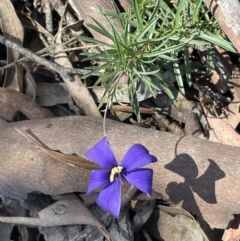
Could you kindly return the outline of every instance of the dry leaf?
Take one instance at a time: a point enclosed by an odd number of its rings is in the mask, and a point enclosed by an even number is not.
[[[46,227],[53,226],[72,225],[83,224],[87,224],[96,226],[101,233],[105,236],[107,240],[112,240],[108,233],[102,225],[93,215],[82,203],[79,198],[74,195],[69,195],[64,198],[56,202],[44,209],[39,212],[37,217],[0,217],[0,221],[2,222],[18,224],[30,226],[42,226]]]
[[[240,239],[240,228],[236,228],[238,229],[229,229],[225,230],[224,235],[222,240],[225,241],[239,241]]]
[[[37,94],[36,99],[38,104],[45,107],[52,106],[60,104],[67,104],[71,98],[71,97],[67,90],[66,91],[66,87],[65,83],[50,83],[38,82],[37,84],[36,82],[37,88]]]
[[[184,130],[185,131],[185,135],[192,135],[197,137],[201,134],[203,133],[203,129],[199,121],[199,117],[197,113],[192,112],[188,115],[190,116],[187,116]]]
[[[25,86],[25,92],[32,96],[33,97],[33,101],[35,101],[36,97],[36,93],[37,89],[35,81],[29,69],[29,67],[27,63],[23,63],[23,67],[25,68],[26,72],[24,76]]]
[[[24,31],[20,21],[19,20],[17,16],[13,6],[10,0],[1,0],[0,3],[0,13],[1,29],[5,37],[20,45],[23,43]],[[5,78],[4,82],[4,86],[7,87],[14,89],[18,91],[22,91],[23,85],[23,69],[21,65],[17,65],[16,67],[7,69]],[[11,63],[15,61],[19,58],[19,53],[16,52],[9,48],[7,48],[7,64]]]
[[[96,117],[100,117],[101,115],[97,108],[96,104],[85,85],[82,82],[79,76],[80,75],[73,75],[72,79],[67,78],[63,77],[63,80],[71,96],[77,105],[82,108],[86,115],[94,116]],[[55,55],[54,57],[54,61],[58,64],[65,67],[71,68],[73,67],[66,53],[65,52],[61,52],[61,53]],[[56,38],[56,43],[60,45],[54,50],[58,51],[59,50],[61,51],[65,48],[62,46],[61,33],[62,29],[60,28],[59,32]]]
[[[132,5],[132,2],[131,4],[129,0],[120,0],[119,2],[126,12]]]
[[[95,22],[90,18],[92,17],[98,21],[102,24],[108,29],[112,29],[109,23],[105,17],[101,14],[99,8],[103,10],[111,12],[115,12],[115,9],[112,1],[110,0],[100,0],[102,1],[96,0],[91,0],[93,1],[85,0],[80,0],[82,1],[76,0],[70,0],[69,2],[72,7],[72,4],[79,13],[84,20],[84,23],[93,36],[94,38],[109,44],[112,44],[112,41],[108,38],[100,34],[91,28],[90,28],[85,24],[90,23],[95,25]],[[120,23],[120,22],[115,19],[113,19],[114,26],[120,31],[122,31],[122,27]]]
[[[157,205],[154,210],[152,215],[146,224],[145,229],[155,238],[160,241],[162,240],[167,241],[187,241],[191,240],[198,241],[208,241],[208,239],[191,214],[186,211],[179,206],[175,205],[165,206],[161,205]]]
[[[173,103],[166,94],[167,93],[164,93],[157,95],[155,99],[153,99],[154,104],[158,107],[151,107],[159,111],[163,114],[165,114],[180,122],[185,123],[188,115],[192,112],[198,113],[200,117],[200,121],[202,125],[202,126],[206,126],[207,120],[206,122],[205,116],[201,114],[201,108],[199,104],[198,103],[187,100],[176,88],[172,87],[171,86],[171,90],[176,99],[177,100]]]
[[[22,135],[28,140],[29,140],[38,147],[44,152],[50,156],[51,156],[57,160],[64,163],[87,170],[90,170],[101,169],[100,166],[99,166],[93,162],[83,157],[80,157],[76,155],[66,154],[56,151],[53,150],[45,146],[35,139],[34,138],[34,134],[29,130],[25,133],[24,133],[20,130],[17,128],[14,129],[19,132]]]
[[[148,200],[144,202],[140,205],[140,206],[138,211],[134,217],[133,220],[133,228],[135,232],[139,230],[147,221],[151,215],[154,209],[154,208],[156,201],[157,200]]]
[[[212,128],[216,137],[220,143],[228,145],[236,146],[240,146],[240,135],[233,129],[231,125],[230,125],[226,122],[218,118],[214,117],[209,114],[208,113],[207,119],[211,128]]]
[[[240,222],[240,215],[234,215],[234,219],[230,221],[228,228],[224,231],[224,234],[222,238],[223,241],[239,241],[240,239],[240,226],[239,228]]]
[[[6,88],[0,88],[0,117],[8,121],[13,121],[14,115],[15,115],[17,111],[21,111],[27,118],[32,119],[40,119],[54,117],[52,113],[47,109],[45,109],[39,106],[34,102],[32,101],[32,97],[26,95],[14,90]]]
[[[26,15],[18,11],[16,13],[24,28],[31,29],[33,29],[48,36],[52,37],[54,36],[50,33],[41,25],[36,21],[29,16]]]

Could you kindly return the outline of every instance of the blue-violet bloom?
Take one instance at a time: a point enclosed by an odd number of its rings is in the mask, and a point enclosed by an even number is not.
[[[93,190],[97,189],[103,185],[103,188],[98,197],[96,202],[100,207],[110,213],[117,218],[119,218],[121,203],[121,185],[125,179],[129,183],[145,193],[150,196],[152,194],[152,190],[153,170],[148,168],[139,168],[153,162],[157,162],[157,158],[154,156],[149,154],[149,152],[143,145],[139,144],[135,144],[131,146],[120,163],[118,164],[111,148],[108,142],[106,137],[104,137],[89,150],[85,155],[89,159],[94,162],[98,164],[102,169],[98,170],[93,170],[91,174],[87,193],[90,194]]]

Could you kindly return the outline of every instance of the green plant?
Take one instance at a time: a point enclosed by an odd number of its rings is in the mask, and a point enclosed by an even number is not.
[[[143,82],[154,98],[156,90],[160,89],[152,83],[152,78],[157,78],[161,87],[168,95],[170,99],[175,100],[170,90],[170,85],[163,74],[166,69],[175,74],[180,91],[184,94],[183,80],[180,73],[179,58],[179,52],[183,50],[184,56],[184,62],[187,83],[191,86],[191,72],[188,48],[191,45],[202,45],[207,46],[210,54],[211,44],[216,44],[229,51],[235,52],[233,45],[223,37],[216,21],[212,18],[201,0],[179,0],[176,6],[175,1],[159,0],[132,0],[132,8],[124,13],[120,13],[116,7],[116,13],[100,10],[111,26],[111,31],[105,28],[101,23],[94,19],[95,25],[89,24],[88,26],[111,40],[114,44],[108,44],[92,38],[81,36],[79,38],[84,41],[98,44],[105,48],[101,53],[83,53],[88,56],[83,60],[98,60],[101,64],[97,66],[88,67],[89,71],[83,78],[88,77],[104,69],[104,73],[100,76],[95,85],[101,83],[105,88],[105,92],[102,100],[100,106],[107,100],[112,104],[112,100],[117,91],[121,91],[118,84],[122,75],[128,75],[127,89],[130,101],[138,120],[140,120],[139,106],[136,94],[136,89],[139,83]],[[117,19],[123,27],[123,31],[119,31],[113,23],[113,19]],[[212,65],[209,61],[206,66]],[[206,59],[211,62],[211,57]]]

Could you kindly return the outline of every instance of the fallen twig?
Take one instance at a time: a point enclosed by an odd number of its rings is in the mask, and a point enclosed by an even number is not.
[[[75,74],[82,74],[82,71],[77,69],[71,68],[66,68],[62,66],[52,62],[46,59],[19,45],[10,40],[6,39],[4,36],[0,35],[0,42],[6,46],[25,56],[29,59],[33,61],[43,65],[47,67],[56,72],[62,76],[70,80],[72,79],[72,75]]]

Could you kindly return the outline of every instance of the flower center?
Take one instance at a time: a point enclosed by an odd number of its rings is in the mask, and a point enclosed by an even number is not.
[[[119,166],[112,168],[110,176],[110,182],[113,182],[115,175],[121,173],[121,172],[123,168],[122,166]]]

